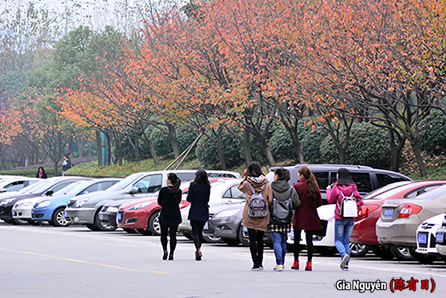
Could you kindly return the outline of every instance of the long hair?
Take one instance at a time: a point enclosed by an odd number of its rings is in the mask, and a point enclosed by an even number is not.
[[[42,173],[45,173],[45,171],[43,167],[41,165],[38,169],[38,174],[40,171],[40,169],[42,169]]]
[[[277,180],[282,180],[289,181],[290,179],[290,174],[289,170],[286,169],[282,167],[281,168],[277,168],[274,172],[274,174],[278,176]]]
[[[263,173],[259,164],[255,162],[251,162],[248,166],[246,171],[246,175],[249,176],[254,177],[258,177],[264,175],[262,176],[266,175]]]
[[[354,182],[351,176],[350,171],[346,168],[341,168],[337,170],[338,177],[337,184],[340,185],[347,186],[353,184],[354,184]]]
[[[200,183],[204,183],[204,184],[209,186],[210,184],[207,173],[205,170],[199,169],[195,174],[195,179],[190,183],[190,187],[192,187],[192,186]]]
[[[175,174],[173,173],[169,173],[167,177],[169,177],[168,178],[172,184],[172,186],[169,191],[171,192],[169,193],[175,194],[179,192],[180,191],[179,187],[181,183],[181,181],[179,177]]]
[[[316,205],[319,197],[319,193],[320,193],[318,184],[315,176],[307,166],[306,166],[299,168],[298,173],[303,175],[307,182],[308,195],[309,201],[311,205]]]

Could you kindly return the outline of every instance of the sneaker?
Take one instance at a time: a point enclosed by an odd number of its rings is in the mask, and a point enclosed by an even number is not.
[[[349,255],[347,254],[345,255],[344,255],[341,261],[340,266],[341,269],[344,269],[349,259]]]
[[[261,267],[260,265],[259,270],[263,270],[264,269],[262,265]]]
[[[342,270],[347,271],[349,270],[349,268],[347,264]]]
[[[278,265],[272,270],[278,271],[282,271],[284,268],[284,266],[282,265]]]
[[[260,268],[255,266],[254,265],[251,269],[251,271],[260,271]]]
[[[196,261],[201,261],[202,258],[202,254],[200,250],[199,250],[195,253],[195,257]]]

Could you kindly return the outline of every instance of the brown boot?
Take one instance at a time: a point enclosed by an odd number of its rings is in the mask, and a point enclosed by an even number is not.
[[[292,266],[291,265],[291,269],[299,270],[299,260],[295,260]]]

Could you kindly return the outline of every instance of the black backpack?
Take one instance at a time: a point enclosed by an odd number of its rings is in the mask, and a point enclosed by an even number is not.
[[[247,181],[248,184],[253,194],[251,197],[251,200],[248,206],[248,215],[251,217],[256,217],[254,218],[262,217],[266,217],[268,213],[268,207],[266,202],[263,196],[263,192],[268,182],[266,182],[261,192],[257,194],[251,184]]]
[[[281,201],[274,198],[273,199],[271,214],[271,221],[273,224],[277,224],[282,225],[290,224],[292,219],[293,213],[292,202],[291,198],[292,194],[292,188],[290,192],[290,198],[285,201]]]

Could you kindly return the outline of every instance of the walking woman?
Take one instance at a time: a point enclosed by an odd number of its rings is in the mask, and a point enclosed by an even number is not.
[[[327,199],[330,204],[336,203],[335,212],[335,244],[337,249],[341,256],[340,268],[344,270],[348,270],[350,256],[349,241],[354,226],[355,218],[345,218],[340,216],[340,208],[343,198],[351,196],[352,194],[356,201],[356,204],[358,208],[363,205],[362,199],[352,178],[349,170],[345,168],[340,168],[337,173],[337,182],[327,189],[332,191]]]
[[[322,200],[318,184],[314,175],[308,167],[306,166],[299,168],[298,173],[299,181],[293,185],[299,196],[301,203],[301,205],[295,210],[293,218],[294,240],[294,263],[291,268],[297,270],[299,269],[299,254],[301,250],[300,242],[302,229],[304,230],[306,235],[307,253],[307,263],[305,269],[307,271],[312,271],[313,243],[313,235],[321,230],[320,220],[317,212],[317,208],[322,205]]]
[[[175,173],[169,173],[166,179],[167,186],[160,189],[158,197],[158,203],[161,207],[159,219],[161,230],[161,242],[163,250],[163,260],[167,259],[172,260],[174,259],[174,253],[177,242],[176,235],[178,228],[178,226],[181,222],[181,216],[179,206],[181,200],[182,192],[179,188],[181,181]],[[169,232],[170,238],[170,253],[168,258],[167,242],[168,244],[167,236]]]
[[[290,175],[289,170],[282,168],[277,168],[274,173],[274,180],[271,184],[273,198],[279,201],[285,201],[291,198],[292,206],[294,209],[300,206],[300,201],[297,193],[294,188],[289,185]],[[273,241],[273,245],[276,261],[276,266],[273,270],[281,271],[284,269],[284,265],[287,248],[287,243],[286,243],[288,235],[291,229],[291,222],[287,224],[280,224],[271,222],[269,228],[271,232],[272,237]]]
[[[210,189],[211,189],[210,185],[206,171],[202,170],[198,170],[195,175],[195,179],[190,183],[189,192],[187,197],[187,201],[191,203],[188,219],[189,219],[192,227],[192,231],[194,243],[196,250],[195,255],[195,259],[200,262],[202,258],[201,246],[203,241],[203,228],[205,224],[209,218],[209,205]]]
[[[272,202],[272,191],[271,186],[261,169],[260,165],[254,162],[249,164],[243,174],[244,178],[238,187],[238,189],[246,195],[246,200],[243,213],[242,225],[247,228],[250,242],[250,250],[253,263],[252,271],[256,271],[263,270],[263,252],[264,246],[263,239],[264,233],[267,229],[270,221],[270,215],[268,210],[266,216],[260,217],[253,217],[249,216],[248,209],[253,193],[252,189],[257,193],[262,193],[264,200],[267,205],[267,211],[270,207]]]

